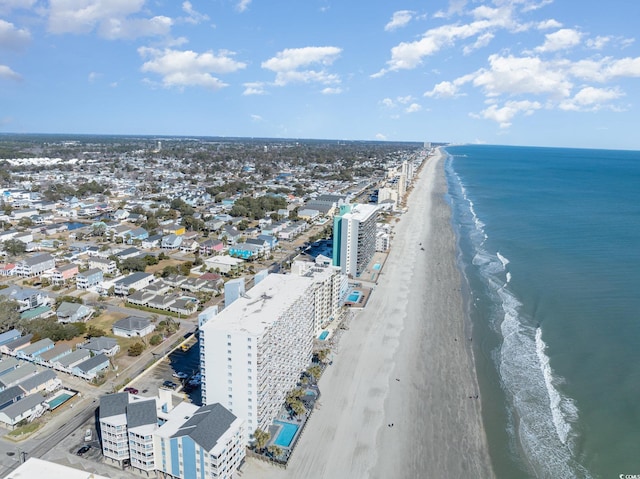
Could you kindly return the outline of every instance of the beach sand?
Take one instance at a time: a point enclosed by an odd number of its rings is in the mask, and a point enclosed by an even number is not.
[[[332,366],[328,367],[319,383],[322,396],[299,441],[286,470],[249,458],[242,471],[242,478],[373,478],[493,478],[481,416],[481,399],[475,399],[478,390],[460,289],[460,275],[455,263],[455,240],[450,224],[450,209],[443,198],[446,188],[443,157],[438,153],[424,165],[409,199],[409,209],[395,225],[391,251],[367,306],[350,321],[350,329],[342,335]]]

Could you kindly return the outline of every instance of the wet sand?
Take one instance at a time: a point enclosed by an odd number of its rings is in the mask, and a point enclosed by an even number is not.
[[[357,313],[342,337],[332,365],[325,372],[319,383],[322,394],[319,403],[298,443],[286,470],[249,458],[243,468],[242,477],[259,479],[282,478],[493,478],[480,411],[481,406],[473,363],[469,329],[465,322],[460,286],[460,275],[455,263],[455,240],[450,224],[450,210],[443,198],[446,188],[442,157],[438,154],[425,163],[409,199],[409,209],[394,226],[394,237],[388,259],[365,309]]]

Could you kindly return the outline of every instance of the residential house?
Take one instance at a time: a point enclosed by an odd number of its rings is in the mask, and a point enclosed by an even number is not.
[[[149,319],[133,316],[129,316],[114,323],[112,328],[114,335],[128,338],[135,337],[143,337],[154,331],[155,326]]]
[[[60,285],[67,283],[77,275],[79,271],[78,269],[78,265],[73,263],[68,264],[60,265],[53,270],[52,282],[55,284]]]
[[[25,277],[30,277],[37,276],[45,272],[53,270],[55,267],[55,260],[51,254],[43,253],[25,259],[16,263],[17,271],[17,275]]]
[[[52,390],[56,385],[60,383],[55,372],[50,369],[46,369],[18,383],[19,388],[20,387],[29,395],[45,390]]]
[[[54,343],[51,339],[47,338],[43,338],[18,351],[16,357],[20,359],[32,361],[38,357],[42,353],[54,348]]]
[[[170,224],[163,225],[162,228],[162,232],[167,235],[175,234],[176,235],[184,235],[186,231],[185,227],[181,225],[174,223],[168,223]]]
[[[18,367],[20,363],[14,358],[9,356],[5,356],[0,363],[0,376],[6,373],[10,372],[14,370]]]
[[[199,251],[199,244],[196,240],[192,239],[185,239],[187,240],[183,240],[182,244],[180,246],[180,251],[186,253],[193,253],[197,251]]]
[[[4,296],[9,299],[16,301],[18,304],[18,312],[23,312],[32,309],[47,305],[51,302],[51,298],[43,292],[35,289],[22,287],[17,285],[12,285],[7,288],[0,290],[0,295]]]
[[[169,310],[170,306],[178,299],[178,295],[166,295],[162,294],[160,295],[154,295],[154,297],[149,299],[147,305],[148,307],[158,309],[165,310]]]
[[[97,268],[103,271],[104,274],[109,274],[114,275],[117,271],[117,264],[115,260],[110,259],[106,258],[94,257],[90,257],[88,261],[88,266],[91,270]]]
[[[123,250],[116,253],[115,256],[122,260],[139,256],[143,253],[142,252],[136,248],[132,247],[131,248],[127,248]]]
[[[306,208],[304,209],[300,209],[298,212],[298,217],[303,220],[308,221],[313,221],[317,219],[320,215],[320,211],[316,209]]]
[[[104,279],[102,270],[97,268],[93,268],[86,271],[77,274],[76,279],[76,287],[79,289],[88,289],[92,287],[96,286],[102,283]]]
[[[129,295],[126,299],[127,303],[135,304],[141,306],[148,306],[149,300],[153,299],[156,295],[156,293],[148,291],[145,289],[137,291]]]
[[[150,236],[147,238],[142,240],[141,243],[141,247],[145,249],[150,249],[159,247],[162,239],[162,235],[158,234]]]
[[[199,249],[200,255],[204,255],[208,256],[222,252],[225,245],[220,240],[209,238],[200,243]]]
[[[91,380],[96,377],[98,373],[109,368],[110,362],[109,358],[105,353],[101,353],[91,357],[80,363],[75,365],[72,369],[73,373]]]
[[[96,337],[92,338],[86,342],[78,346],[78,348],[87,350],[97,355],[105,353],[108,356],[114,356],[119,350],[119,346],[116,340],[112,338],[104,337]]]
[[[216,270],[223,274],[228,274],[232,271],[239,269],[244,262],[241,258],[236,258],[226,255],[221,255],[205,259],[205,262],[207,269],[211,269]]]
[[[169,415],[169,420],[157,429],[154,435],[155,467],[162,476],[184,479],[206,479],[214,477],[221,479],[232,479],[245,458],[246,450],[244,445],[245,423],[220,404],[216,403],[198,408],[191,404],[189,409],[181,404],[174,409],[175,413]]]
[[[77,365],[90,358],[91,354],[90,350],[84,349],[77,349],[70,353],[54,360],[50,360],[52,364],[55,369],[70,372],[73,367]]]
[[[195,312],[199,303],[199,301],[195,298],[186,297],[182,297],[175,300],[169,307],[169,311],[177,313],[181,315],[187,316]]]
[[[249,260],[254,259],[259,257],[262,252],[262,248],[258,246],[252,244],[244,243],[238,243],[234,245],[229,247],[229,255],[236,258],[241,258],[245,260]]]
[[[142,289],[152,283],[155,279],[154,275],[142,272],[135,272],[124,278],[120,279],[114,283],[115,289],[115,294],[124,296],[130,294],[131,290],[136,291]]]
[[[277,246],[278,242],[278,241],[277,237],[271,235],[261,234],[262,235],[258,235],[257,239],[260,240],[267,242],[269,251],[271,251]]]
[[[1,410],[25,397],[26,395],[25,391],[17,385],[8,388],[1,392],[0,393],[0,410]]]
[[[161,247],[164,249],[178,249],[181,245],[183,240],[181,236],[172,233],[163,237],[161,241]]]
[[[42,353],[39,358],[41,361],[51,365],[56,361],[65,356],[70,354],[72,351],[71,347],[65,344],[56,344],[53,349],[51,349]]]
[[[65,301],[61,303],[56,312],[59,323],[86,322],[91,317],[94,312],[92,308],[79,303],[73,303]]]
[[[5,344],[9,342],[19,338],[21,336],[21,332],[15,329],[11,329],[13,330],[10,330],[0,334],[0,345]]]
[[[38,373],[38,368],[34,364],[30,363],[24,363],[17,368],[0,376],[0,391],[12,386],[16,385],[22,381],[28,378],[33,376]]]
[[[31,344],[31,339],[33,336],[33,334],[28,334],[18,338],[1,345],[0,346],[0,352],[11,356],[15,356],[19,350]]]
[[[0,268],[0,276],[13,276],[17,274],[17,269],[15,263],[6,263],[8,264],[1,265]]]
[[[128,233],[128,238],[127,243],[132,244],[137,242],[141,242],[149,237],[149,233],[142,227],[139,227],[132,230]]]
[[[233,245],[239,240],[242,235],[234,226],[226,225],[222,228],[222,232],[220,234],[220,239],[226,238],[227,244],[229,245]]]
[[[175,274],[177,275],[171,275],[166,278],[162,279],[167,284],[172,287],[178,287],[188,279],[186,276]]]
[[[35,413],[37,413],[44,410],[44,398],[39,392],[30,396],[28,396],[0,410],[0,422],[4,423],[7,427],[13,428],[21,421],[28,418]]]

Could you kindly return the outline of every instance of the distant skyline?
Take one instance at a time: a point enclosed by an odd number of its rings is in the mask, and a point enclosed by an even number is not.
[[[545,0],[358,1],[206,0],[0,0],[0,133],[39,133],[207,136],[408,141],[640,149],[640,138],[636,132],[640,115],[640,46],[635,38],[640,1],[576,2]]]

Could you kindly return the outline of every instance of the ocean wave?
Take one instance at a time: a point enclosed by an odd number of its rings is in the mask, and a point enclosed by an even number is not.
[[[577,435],[573,427],[578,418],[579,411],[572,399],[563,395],[556,386],[562,382],[561,378],[554,376],[546,351],[546,345],[542,340],[542,331],[539,325],[532,325],[533,318],[521,317],[522,304],[510,288],[512,275],[508,268],[510,260],[498,252],[491,252],[485,226],[478,216],[474,205],[462,183],[461,179],[449,164],[450,190],[458,193],[454,198],[456,219],[461,221],[456,225],[457,232],[470,242],[472,253],[466,260],[473,265],[470,274],[477,275],[486,290],[473,292],[476,297],[487,295],[494,306],[491,310],[489,323],[502,339],[501,347],[490,353],[496,364],[508,402],[511,406],[506,414],[509,418],[508,425],[512,440],[516,441],[525,461],[533,470],[536,477],[571,477],[590,478],[589,472],[576,460],[574,453]]]

